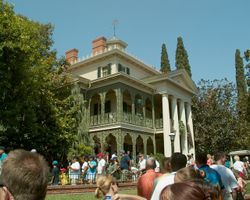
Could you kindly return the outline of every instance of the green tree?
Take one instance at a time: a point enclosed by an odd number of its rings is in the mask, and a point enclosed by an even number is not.
[[[86,114],[86,103],[87,103],[85,99],[84,94],[81,90],[79,83],[74,80],[70,78],[70,76],[66,74],[63,78],[66,80],[67,84],[62,85],[61,87],[56,90],[56,106],[58,110],[56,119],[57,118],[60,126],[63,133],[62,135],[67,138],[67,142],[71,141],[69,145],[68,144],[69,149],[66,148],[63,154],[65,156],[67,155],[68,158],[72,158],[72,156],[80,156],[83,154],[89,154],[88,151],[91,145],[92,145],[89,137],[88,130]],[[77,155],[80,149],[86,149],[80,153],[82,154]]]
[[[185,69],[190,76],[190,77],[192,76],[191,69],[189,62],[188,55],[186,50],[184,46],[182,37],[178,37],[177,40],[176,57],[176,69]]]
[[[0,0],[0,93],[0,143],[8,145],[13,148],[19,148],[30,149],[35,148],[49,159],[55,158],[59,159],[67,156],[68,151],[76,141],[87,142],[87,133],[83,132],[85,124],[84,116],[80,117],[83,105],[78,102],[84,102],[80,95],[80,88],[75,92],[71,92],[74,85],[72,85],[72,78],[66,75],[62,75],[67,67],[67,64],[64,59],[56,60],[56,52],[52,51],[51,47],[53,43],[52,38],[53,27],[49,24],[42,24],[30,20],[23,16],[15,14],[12,6]]]
[[[37,78],[41,79],[44,74],[44,70],[48,67],[51,59],[55,54],[48,49],[52,44],[51,35],[52,29],[52,25],[42,25],[19,15],[14,14],[13,7],[6,3],[0,2],[0,58],[0,74],[1,78],[0,85],[0,92],[2,97],[0,100],[0,123],[5,127],[4,131],[1,131],[1,138],[8,139],[8,144],[12,146],[32,148],[33,138],[41,140],[44,136],[40,132],[40,127],[46,125],[42,118],[46,114],[40,113],[43,109],[48,113],[52,112],[53,108],[48,105],[45,99],[50,98],[51,94],[47,96],[40,86],[43,85]],[[55,119],[49,122],[55,126]],[[37,71],[42,73],[40,75],[36,75]],[[47,75],[42,78],[47,80]],[[46,120],[50,120],[52,118],[46,118]]]
[[[240,120],[244,120],[246,115],[247,101],[247,88],[245,75],[244,70],[244,66],[243,59],[240,54],[240,50],[238,48],[235,53],[235,60],[236,76],[237,94],[238,99],[237,103],[237,107],[240,119]]]
[[[245,57],[245,59],[247,63],[245,67],[247,72],[246,74],[247,80],[248,91],[247,94],[248,95],[247,100],[247,111],[246,118],[248,122],[248,126],[250,126],[250,116],[249,118],[250,114],[250,50],[246,50],[244,53]],[[250,130],[250,127],[249,128]]]
[[[202,152],[213,153],[219,151],[223,151],[227,152],[238,149],[239,147],[242,148],[246,147],[246,139],[245,135],[239,135],[235,126],[237,123],[237,119],[235,116],[236,93],[234,85],[226,80],[219,80],[209,81],[201,80],[198,85],[199,92],[197,96],[193,98],[193,104],[192,108],[195,138],[196,150],[198,152]]]
[[[169,62],[168,55],[167,51],[166,46],[165,44],[162,44],[161,59],[161,69],[160,69],[162,73],[167,73],[171,71],[170,63]]]

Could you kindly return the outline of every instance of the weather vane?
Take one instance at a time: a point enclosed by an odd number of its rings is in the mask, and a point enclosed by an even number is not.
[[[114,30],[113,35],[115,38],[116,34],[116,27],[119,21],[116,19],[112,21],[114,22],[112,23],[113,25],[113,32]]]

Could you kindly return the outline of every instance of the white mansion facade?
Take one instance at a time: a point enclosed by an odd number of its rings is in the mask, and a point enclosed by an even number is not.
[[[186,154],[195,152],[191,105],[191,98],[197,93],[197,89],[194,83],[185,70],[176,70],[166,74],[162,73],[131,55],[124,51],[128,44],[114,37],[109,40],[101,36],[92,42],[92,54],[82,59],[78,59],[78,50],[73,49],[66,52],[66,59],[71,65],[68,70],[72,75],[77,77],[80,84],[82,93],[86,101],[87,128],[96,153],[106,151],[112,153],[123,149],[131,152],[134,158],[140,152],[146,154],[162,153],[167,157],[171,156],[172,150]]]

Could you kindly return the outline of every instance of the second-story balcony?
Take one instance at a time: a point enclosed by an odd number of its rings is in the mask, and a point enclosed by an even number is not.
[[[101,115],[94,115],[90,116],[90,127],[94,127],[100,125],[109,125],[116,124],[120,122],[130,124],[144,127],[149,128],[163,129],[163,119],[161,118],[155,119],[155,124],[153,124],[153,120],[150,118],[144,118],[143,116],[139,115],[134,115],[134,116],[130,113],[126,113],[124,112],[121,117],[119,121],[117,114],[118,113],[105,113],[102,120],[102,118]],[[174,125],[174,120],[170,119],[170,126],[172,132]]]
[[[150,128],[162,129],[163,127],[163,118],[155,119],[155,124],[153,124],[153,119],[145,117],[145,118],[141,115],[133,115],[130,113],[125,113],[125,111],[119,119],[116,112],[112,113],[105,113],[102,120],[102,118],[101,115],[94,115],[90,116],[90,127],[92,127],[100,125],[109,125],[118,123],[123,122],[121,123],[126,123],[139,126]],[[173,125],[173,120],[171,120],[171,128]]]

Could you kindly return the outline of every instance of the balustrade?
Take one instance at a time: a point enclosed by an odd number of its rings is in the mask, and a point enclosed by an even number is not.
[[[150,118],[143,118],[143,116],[141,115],[135,115],[134,118],[133,118],[131,113],[123,113],[122,117],[121,122],[132,124],[140,126],[144,126],[149,128],[153,128],[153,120]],[[103,124],[113,124],[118,122],[117,115],[117,113],[105,113],[104,116],[103,121],[101,121],[101,115],[94,115],[90,116],[90,126],[95,126]],[[161,125],[157,128],[162,128],[163,126],[162,119],[160,119],[161,121]]]
[[[162,129],[163,127],[163,119],[161,118],[159,119],[155,119],[155,125],[156,129]]]

